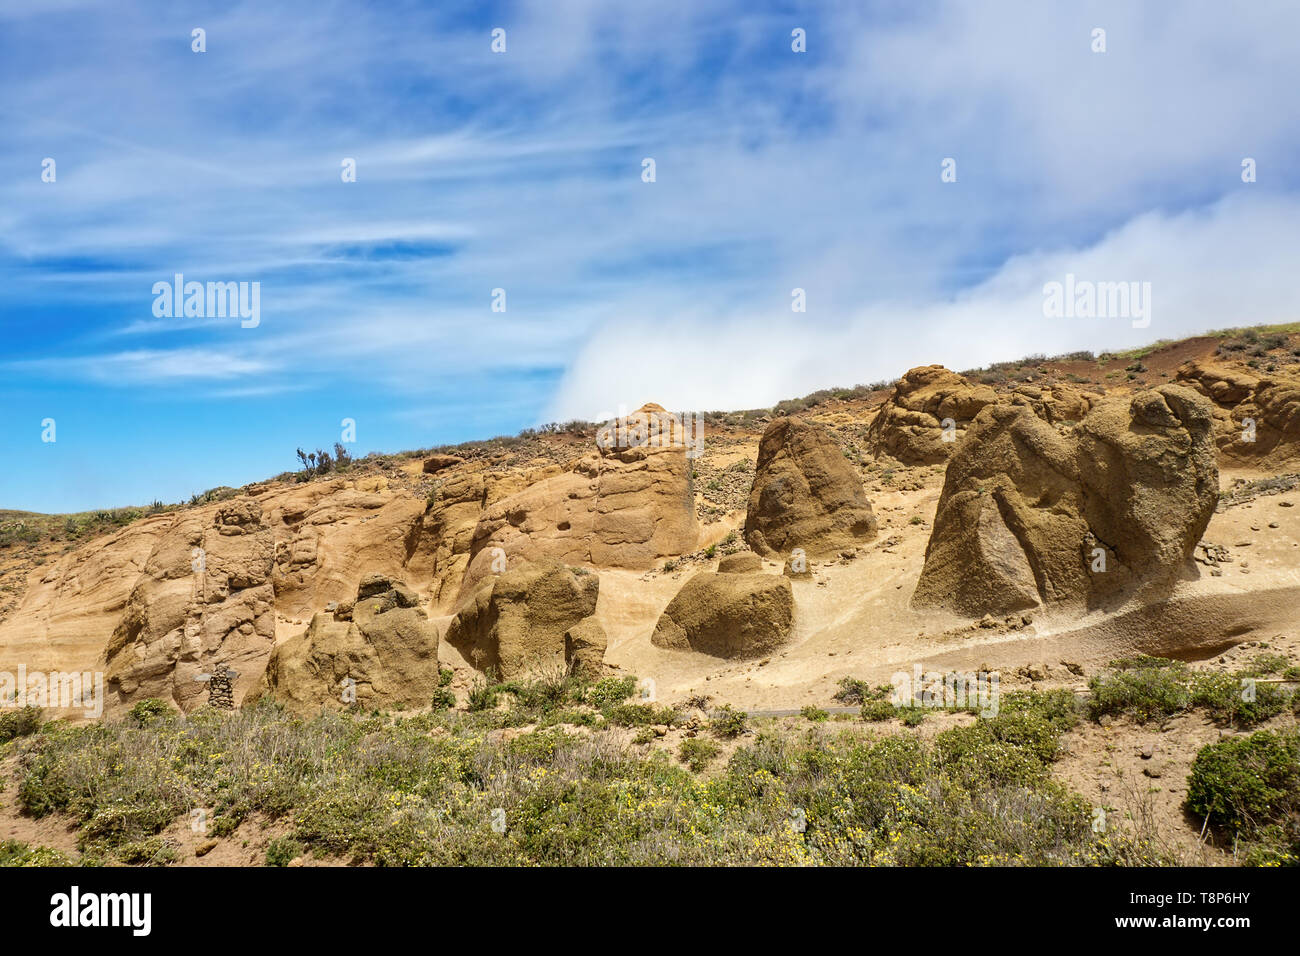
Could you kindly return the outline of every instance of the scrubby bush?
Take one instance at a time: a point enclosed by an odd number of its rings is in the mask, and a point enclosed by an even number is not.
[[[706,738],[696,737],[683,740],[679,748],[678,755],[680,760],[688,765],[693,772],[700,773],[722,752],[719,745],[713,741]]]
[[[22,736],[26,736],[35,733],[40,730],[42,723],[42,709],[37,707],[29,705],[21,708],[8,708],[0,709],[0,744]]]
[[[733,708],[730,704],[726,704],[712,713],[709,724],[709,730],[717,736],[727,738],[737,737],[746,731],[748,723],[748,715],[743,711]]]
[[[273,840],[268,844],[265,855],[266,866],[277,867],[285,867],[294,859],[302,854],[303,850],[302,845],[290,836],[282,836]]]

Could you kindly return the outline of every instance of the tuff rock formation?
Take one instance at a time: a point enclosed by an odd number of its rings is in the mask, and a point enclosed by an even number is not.
[[[793,615],[792,589],[788,579],[776,574],[721,570],[717,572],[701,572],[690,578],[664,610],[651,637],[652,644],[667,649],[692,650],[724,658],[750,658],[769,653],[782,645],[789,637]]]
[[[537,475],[523,488],[484,507],[474,528],[460,599],[465,600],[493,570],[494,561],[512,567],[519,561],[551,560],[574,566],[647,570],[668,558],[694,550],[698,538],[689,453],[696,438],[678,420],[657,405],[649,405],[614,423],[598,438],[596,450],[564,470],[554,467],[548,475]]]
[[[846,459],[830,433],[823,427],[801,419],[785,417],[773,421],[762,434],[744,528],[744,539],[759,556],[788,555],[797,547],[810,556],[825,556],[874,538],[878,526],[858,475]]]
[[[1211,411],[1205,399],[1180,386],[1166,386],[1102,402],[1072,432],[1060,433],[1026,405],[992,405],[980,412],[949,463],[922,572],[912,600],[918,607],[944,607],[974,616],[1005,613],[1047,604],[1075,603],[1092,608],[1109,597],[1167,584],[1184,571],[1217,503],[1218,476],[1211,439]]]
[[[370,574],[361,581],[354,601],[338,604],[334,611],[315,613],[306,631],[277,645],[267,662],[261,688],[255,693],[275,698],[296,712],[309,713],[324,707],[341,707],[354,702],[362,707],[427,706],[439,685],[438,632],[419,605],[418,596],[404,585],[382,574]]]
[[[1300,377],[1293,370],[1257,375],[1246,369],[1206,360],[1185,362],[1176,372],[1176,380],[1212,399],[1216,445],[1223,456],[1237,462],[1277,465],[1300,457]]]
[[[893,392],[868,426],[868,445],[876,456],[887,454],[905,464],[937,464],[947,460],[956,446],[956,441],[983,408],[999,400],[993,387],[973,383],[939,364],[910,369],[897,383]],[[952,423],[945,431],[945,421]]]
[[[487,578],[450,624],[446,639],[480,670],[494,670],[502,679],[512,679],[533,671],[561,664],[579,664],[586,669],[596,664],[596,648],[603,659],[603,631],[598,635],[592,626],[577,627],[594,613],[599,591],[599,576],[581,569],[574,570],[556,561],[544,559],[536,562],[523,562],[498,575]]]
[[[274,539],[257,501],[245,497],[222,504],[213,512],[192,512],[182,515],[156,544],[130,594],[124,610],[104,650],[105,680],[109,693],[123,701],[144,697],[160,697],[187,711],[203,702],[207,691],[195,678],[219,662],[227,663],[242,676],[237,691],[255,681],[270,650],[275,631],[274,593],[272,586]]]

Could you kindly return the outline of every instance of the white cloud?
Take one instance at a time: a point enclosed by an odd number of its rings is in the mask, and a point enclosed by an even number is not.
[[[1294,224],[1300,220],[1300,201],[1241,197],[1200,210],[1172,215],[1146,212],[1088,247],[1055,249],[1017,255],[984,282],[955,296],[921,302],[880,303],[861,309],[845,322],[828,322],[812,306],[807,314],[758,315],[735,312],[719,319],[704,315],[631,315],[606,322],[580,352],[544,418],[562,420],[655,401],[677,410],[708,410],[765,406],[821,388],[896,378],[910,366],[937,362],[959,370],[1032,354],[1122,348],[1229,326],[1297,320],[1295,263],[1300,251]],[[1043,285],[1064,280],[1067,272],[1090,282],[1151,282],[1151,326],[1137,330],[1126,318],[1045,318]]]

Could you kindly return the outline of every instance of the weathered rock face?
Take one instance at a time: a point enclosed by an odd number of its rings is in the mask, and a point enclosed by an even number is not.
[[[413,496],[395,492],[381,475],[349,480],[319,481],[275,491],[261,498],[268,522],[276,538],[274,581],[277,608],[282,615],[305,618],[322,609],[327,603],[350,600],[364,574],[377,571],[400,577],[405,573],[411,554],[410,538],[425,505]]]
[[[994,405],[980,413],[949,464],[914,604],[947,608],[974,616],[1006,613],[1045,604],[1077,603],[1091,607],[1115,595],[1168,583],[1184,571],[1217,503],[1218,477],[1210,438],[1211,416],[1207,401],[1177,385],[1157,389],[1101,402],[1072,433],[1061,434],[1026,405]]]
[[[485,671],[491,669],[505,680],[580,658],[584,667],[591,666],[599,639],[590,627],[573,632],[576,626],[594,613],[599,591],[599,575],[574,570],[552,560],[522,563],[485,581],[449,625],[447,638],[473,665]]]
[[[734,572],[702,572],[690,578],[668,605],[659,620],[650,641],[655,645],[664,648],[696,651],[724,658],[749,658],[769,653],[788,641],[793,617],[792,588],[787,578],[773,574]]]
[[[1188,389],[1171,385],[1136,394],[1126,405],[1123,399],[1102,404],[1082,422],[1078,434],[1079,470],[1085,495],[1086,517],[1092,531],[1136,577],[1157,579],[1181,572],[1208,524],[1218,502],[1219,479],[1212,441],[1212,418],[1207,401]]]
[[[423,461],[422,470],[423,474],[434,474],[463,463],[464,459],[454,455],[444,454],[435,454]]]
[[[418,597],[406,586],[379,573],[364,577],[354,601],[339,606],[334,613],[322,612],[313,616],[308,630],[279,644],[271,654],[257,695],[278,699],[293,711],[305,714],[354,702],[364,707],[427,706],[439,684],[438,631],[418,604]]]
[[[717,568],[717,573],[751,573],[760,571],[762,567],[762,561],[759,556],[751,552],[740,552],[735,554],[727,555],[720,559]]]
[[[598,676],[604,672],[604,656],[609,641],[604,628],[595,617],[585,617],[566,631],[564,635],[564,658],[575,674],[593,678]]]
[[[411,494],[391,490],[385,477],[372,475],[252,488],[245,494],[184,510],[142,518],[116,534],[88,542],[65,555],[31,579],[16,610],[0,624],[0,665],[24,663],[29,669],[104,671],[110,716],[145,696],[158,696],[187,710],[206,701],[206,687],[192,678],[223,662],[239,673],[234,687],[236,702],[258,683],[273,642],[276,616],[305,619],[328,604],[354,596],[360,579],[370,570],[400,575],[410,557],[409,542],[425,503]]]
[[[910,369],[898,382],[891,397],[881,408],[868,427],[868,444],[876,456],[887,454],[906,464],[935,464],[945,462],[956,448],[956,441],[944,441],[944,421],[951,420],[950,436],[959,437],[983,408],[999,400],[993,387],[975,384],[939,364]]]
[[[636,414],[653,425],[652,430],[614,429],[616,440],[598,446],[596,452],[579,459],[569,470],[558,470],[483,508],[473,533],[470,555],[461,590],[461,600],[466,600],[493,571],[493,561],[512,567],[518,562],[552,560],[575,566],[648,570],[667,558],[694,550],[698,537],[688,446],[673,418],[656,406],[647,406]]]
[[[147,696],[167,699],[185,711],[204,702],[206,691],[194,678],[221,661],[240,674],[235,686],[236,698],[258,679],[275,636],[274,594],[271,582],[274,547],[272,530],[263,523],[261,505],[249,497],[221,504],[214,512],[198,511],[181,514],[150,555],[104,651],[106,687],[121,702]]]
[[[1274,465],[1300,457],[1300,377],[1290,371],[1257,375],[1238,367],[1207,361],[1193,361],[1182,364],[1176,374],[1176,380],[1212,399],[1216,445],[1221,455],[1234,461]]]
[[[779,418],[768,426],[760,441],[755,477],[749,500],[744,529],[745,540],[758,555],[788,554],[797,547],[810,556],[823,556],[873,538],[878,526],[860,479],[828,431],[821,426],[796,418]]]
[[[1103,396],[1098,393],[1084,391],[1070,385],[1057,383],[1046,386],[1022,385],[1015,388],[1010,397],[1011,404],[1028,404],[1039,417],[1050,423],[1078,422],[1084,418],[1094,405],[1101,401]]]

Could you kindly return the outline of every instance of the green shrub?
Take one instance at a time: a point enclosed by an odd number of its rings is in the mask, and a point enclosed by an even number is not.
[[[585,702],[598,709],[621,703],[629,698],[636,692],[637,684],[637,678],[632,676],[618,678],[614,677],[603,677],[585,689],[584,696]]]
[[[713,712],[709,724],[709,730],[716,735],[725,738],[734,738],[744,733],[747,729],[748,715],[744,712],[734,708],[729,703]]]
[[[18,737],[32,735],[41,729],[43,711],[38,707],[29,705],[16,709],[5,708],[0,713],[0,743],[8,742]]]
[[[680,760],[688,765],[693,772],[700,773],[721,753],[721,747],[715,742],[706,738],[696,737],[683,740],[679,748],[678,756]]]
[[[604,709],[603,714],[610,723],[620,726],[639,727],[673,723],[679,718],[676,709],[669,707],[657,707],[651,704],[615,704]]]
[[[810,705],[802,708],[800,712],[801,716],[805,719],[814,722],[823,722],[829,719],[830,713],[823,709]]]
[[[158,719],[170,713],[171,709],[163,700],[156,698],[144,698],[137,702],[129,711],[129,717],[142,726]]]
[[[925,719],[927,715],[927,709],[920,706],[908,706],[895,709],[904,726],[911,727],[919,726]]]
[[[302,854],[303,848],[301,844],[291,836],[286,835],[274,839],[268,844],[265,855],[265,862],[268,867],[285,867],[294,859]]]
[[[881,722],[895,718],[898,714],[898,710],[889,700],[869,700],[863,703],[860,713],[861,719],[871,722]]]
[[[470,687],[468,697],[468,709],[472,712],[488,711],[496,708],[500,698],[500,688],[481,676],[476,676]]]
[[[117,858],[123,863],[129,865],[163,866],[176,861],[177,855],[175,847],[161,837],[156,836],[121,845],[116,851]]]
[[[1278,821],[1283,815],[1300,809],[1300,734],[1260,731],[1245,737],[1228,738],[1203,747],[1194,758],[1188,780],[1187,807],[1199,819],[1208,817],[1210,822],[1228,827],[1249,829]]]
[[[1187,709],[1193,703],[1188,685],[1189,671],[1182,662],[1153,658],[1139,658],[1114,662],[1108,672],[1093,677],[1089,682],[1089,715],[1094,721],[1105,715],[1127,714],[1142,723],[1170,716]]]
[[[1245,726],[1252,726],[1286,711],[1291,703],[1292,693],[1275,684],[1261,683],[1254,685],[1254,700],[1245,700],[1244,672],[1233,674],[1197,674],[1191,682],[1191,698],[1193,705],[1206,708],[1214,720],[1220,723]]]
[[[61,851],[46,847],[34,847],[16,840],[6,840],[0,843],[0,867],[35,867],[56,866],[60,867],[73,865],[73,861]]]
[[[448,710],[456,707],[456,699],[454,693],[445,687],[441,687],[432,695],[431,706],[434,711],[442,710]]]

